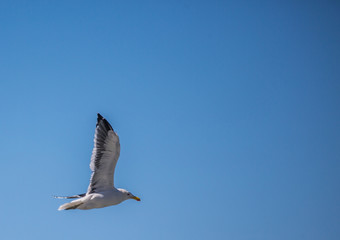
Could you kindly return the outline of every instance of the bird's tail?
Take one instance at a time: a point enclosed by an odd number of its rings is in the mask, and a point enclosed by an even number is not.
[[[81,201],[83,200],[79,199],[68,203],[66,203],[62,205],[58,208],[59,211],[64,210],[68,210],[75,209],[84,203]]]

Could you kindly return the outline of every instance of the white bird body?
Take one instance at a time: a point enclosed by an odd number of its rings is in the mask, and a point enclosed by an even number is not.
[[[78,209],[86,210],[96,208],[101,208],[113,205],[116,205],[128,199],[126,196],[125,192],[120,191],[119,189],[114,188],[111,190],[109,190],[101,192],[88,194],[81,198],[65,204],[61,206],[60,206],[58,210],[62,210],[66,209],[71,206],[76,206],[77,210]]]
[[[140,199],[124,189],[118,189],[114,187],[114,182],[113,180],[115,167],[120,154],[120,144],[118,135],[114,131],[109,123],[98,113],[94,142],[94,146],[91,158],[90,167],[92,174],[89,186],[86,194],[75,195],[68,197],[56,197],[59,198],[78,198],[71,202],[61,205],[58,210],[80,209],[85,210],[96,208],[100,208],[118,204],[128,199],[134,199],[140,202]]]

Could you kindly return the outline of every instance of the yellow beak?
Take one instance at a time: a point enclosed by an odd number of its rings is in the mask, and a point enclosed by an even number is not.
[[[131,198],[134,199],[137,201],[141,201],[142,200],[138,197],[135,196]]]

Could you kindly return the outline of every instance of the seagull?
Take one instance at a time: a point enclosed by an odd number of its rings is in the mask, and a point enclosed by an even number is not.
[[[91,157],[90,166],[92,173],[89,186],[86,193],[63,197],[56,196],[55,198],[64,199],[77,199],[62,205],[57,210],[67,210],[76,209],[87,210],[97,208],[101,208],[113,205],[116,205],[126,200],[131,199],[138,201],[141,200],[130,192],[124,189],[114,187],[114,172],[120,153],[120,146],[119,137],[113,129],[109,122],[98,113],[94,139],[94,146]]]

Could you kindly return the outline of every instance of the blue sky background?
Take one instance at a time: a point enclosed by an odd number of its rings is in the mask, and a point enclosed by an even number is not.
[[[0,1],[0,106],[1,186],[0,209],[1,239],[185,239],[280,240],[321,239],[335,240],[340,238],[340,65],[340,2],[330,1],[199,1]],[[115,185],[127,189],[142,198],[142,202],[130,201],[107,208],[88,211],[57,211],[58,206],[66,201],[53,199],[52,195],[78,194],[86,191],[90,175],[89,165],[97,111],[107,118],[121,137],[121,156],[116,169]]]

